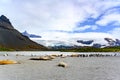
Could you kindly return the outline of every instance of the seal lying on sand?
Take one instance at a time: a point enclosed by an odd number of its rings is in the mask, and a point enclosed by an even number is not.
[[[42,56],[38,58],[30,58],[30,60],[46,60],[44,61],[49,60],[55,59],[55,57],[51,55],[49,56]]]
[[[57,65],[60,67],[64,67],[65,68],[69,66],[64,62],[61,62]]]
[[[18,62],[14,60],[0,60],[0,65],[13,64],[17,64]]]

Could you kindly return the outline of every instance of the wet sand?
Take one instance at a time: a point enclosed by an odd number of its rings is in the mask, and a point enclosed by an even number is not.
[[[86,58],[79,57],[75,57],[59,58],[54,59],[51,61],[40,61],[28,60],[32,57],[28,56],[0,56],[0,59],[11,59],[16,60],[22,64],[16,64],[4,65],[0,65],[0,80],[120,80],[120,57],[84,57]],[[67,62],[68,66],[67,68],[58,67],[57,64],[61,61]]]

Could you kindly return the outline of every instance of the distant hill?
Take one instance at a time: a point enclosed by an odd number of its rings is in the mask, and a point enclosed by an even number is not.
[[[36,43],[36,42],[31,41],[27,36],[22,35],[22,33],[21,33],[15,29],[7,17],[3,15],[1,15],[0,18],[0,48],[4,48],[5,50],[5,48],[13,50],[47,50],[47,48],[41,45]]]
[[[114,46],[110,47],[98,48],[92,47],[88,47],[84,46],[86,47],[80,47],[69,49],[58,49],[59,51],[68,52],[120,52],[120,46],[116,46],[112,47]],[[54,48],[54,50],[55,50],[55,49]]]
[[[30,34],[26,31],[25,30],[22,34],[30,38],[41,38],[41,36],[33,34]]]

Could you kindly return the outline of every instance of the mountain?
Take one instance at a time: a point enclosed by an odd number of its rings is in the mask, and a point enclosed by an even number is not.
[[[26,31],[25,30],[22,34],[30,38],[41,38],[41,36],[33,34],[30,34]]]
[[[73,38],[69,39],[57,40],[45,40],[41,38],[42,39],[36,39],[38,40],[33,39],[33,41],[34,41],[45,46],[49,48],[58,49],[64,49],[62,48],[66,49],[77,48],[88,46],[86,47],[91,47],[100,48],[109,47],[120,46],[120,40],[119,39],[115,39],[109,38],[105,37],[107,38],[93,39],[89,39],[89,40],[77,38],[71,39]]]
[[[2,15],[0,17],[0,48],[6,48],[14,50],[47,50],[47,48],[41,45],[36,43],[37,42],[34,42],[28,38],[28,37],[23,35],[18,31],[14,28],[10,21],[6,16]]]
[[[109,46],[120,46],[120,40],[118,39],[113,40],[112,38],[103,38],[108,42]]]
[[[82,40],[77,40],[78,43],[87,44],[88,44],[88,45],[93,43],[94,40],[90,40],[86,41]]]

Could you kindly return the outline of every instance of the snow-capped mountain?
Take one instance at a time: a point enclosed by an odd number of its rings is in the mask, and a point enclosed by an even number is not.
[[[61,47],[59,48],[63,47],[61,48],[66,47],[64,48],[69,47],[67,48],[75,47],[90,46],[94,47],[101,48],[109,46],[120,46],[120,40],[118,39],[107,38],[103,38],[97,39],[98,38],[86,40],[85,39],[75,38],[68,39],[54,40],[46,40],[41,38],[37,39],[33,39],[32,37],[32,40],[47,47]]]
[[[86,41],[82,40],[77,40],[78,43],[87,44],[89,45],[93,43],[94,41],[95,40],[90,40]]]
[[[120,40],[118,39],[112,40],[114,39],[108,38],[103,38],[108,42],[109,46],[120,46]]]
[[[33,34],[30,34],[26,31],[25,30],[22,34],[30,38],[41,38],[41,36]]]

